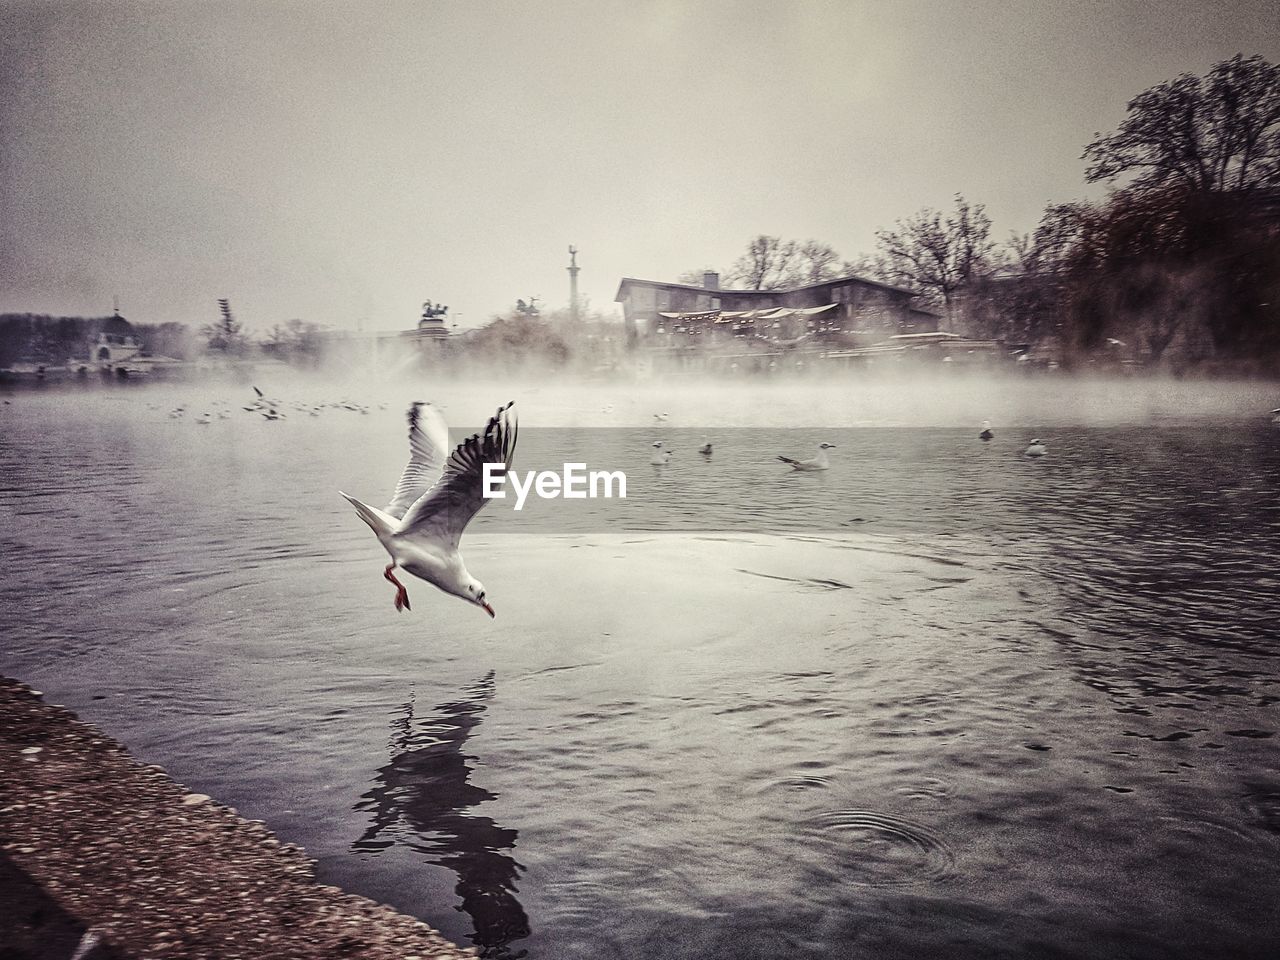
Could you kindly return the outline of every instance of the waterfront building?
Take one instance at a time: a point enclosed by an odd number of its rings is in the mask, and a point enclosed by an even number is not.
[[[880,344],[895,336],[938,331],[940,315],[915,303],[914,291],[852,275],[778,290],[740,290],[721,287],[718,273],[706,272],[701,286],[626,278],[621,281],[615,300],[622,304],[627,334],[641,349],[666,366],[719,365],[775,368],[780,360],[804,365],[806,355],[811,358],[835,351],[845,352]]]
[[[139,357],[143,352],[143,346],[140,340],[135,334],[132,325],[116,310],[112,316],[93,322],[93,327],[89,337],[87,361],[102,368],[108,369]]]

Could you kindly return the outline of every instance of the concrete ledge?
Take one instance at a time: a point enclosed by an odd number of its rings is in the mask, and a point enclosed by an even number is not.
[[[315,882],[312,861],[296,846],[280,843],[267,828],[173,782],[161,768],[137,763],[122,746],[64,708],[47,704],[23,684],[0,676],[0,945],[4,960],[71,958],[80,947],[79,960],[105,960],[109,957],[274,960],[357,957],[365,960],[475,957],[475,950],[458,948],[423,923],[367,899]],[[96,934],[81,944],[86,930]]]

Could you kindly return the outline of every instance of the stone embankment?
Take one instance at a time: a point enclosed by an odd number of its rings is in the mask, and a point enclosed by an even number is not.
[[[8,960],[105,960],[119,957],[154,960],[267,960],[475,958],[474,950],[459,948],[422,923],[369,900],[316,882],[312,862],[299,847],[281,843],[266,827],[174,782],[161,768],[139,764],[116,741],[17,682],[0,677],[0,954]]]

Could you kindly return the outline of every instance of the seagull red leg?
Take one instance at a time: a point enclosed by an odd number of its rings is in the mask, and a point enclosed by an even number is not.
[[[406,589],[402,583],[396,578],[392,572],[396,565],[393,563],[388,565],[384,571],[384,577],[397,587],[397,594],[394,602],[397,610],[406,609],[411,609]]]

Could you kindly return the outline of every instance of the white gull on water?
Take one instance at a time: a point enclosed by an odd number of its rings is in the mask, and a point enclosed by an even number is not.
[[[448,454],[448,429],[441,414],[433,406],[415,401],[408,410],[410,458],[385,512],[342,493],[372,529],[392,559],[383,576],[397,587],[395,609],[410,609],[406,587],[392,573],[397,566],[453,595],[483,608],[492,618],[495,614],[482,584],[468,572],[457,546],[468,521],[487,503],[482,494],[484,463],[502,463],[501,476],[510,468],[517,437],[517,421],[512,401],[499,408],[481,433],[469,437]]]
[[[815,457],[802,460],[797,460],[779,455],[777,459],[788,464],[796,471],[819,471],[828,469],[830,465],[826,451],[836,446],[833,444],[824,442],[818,445],[818,452]]]

